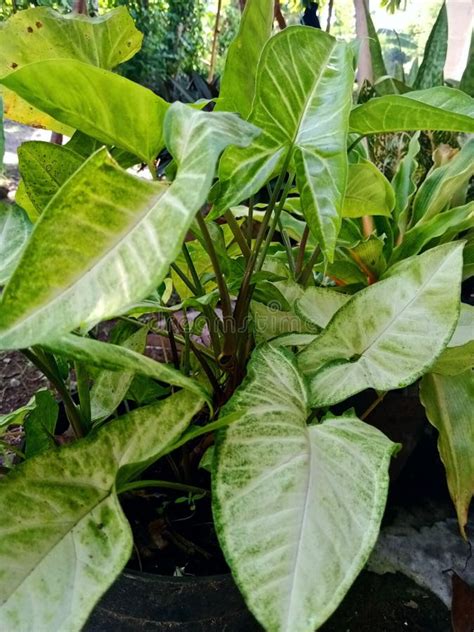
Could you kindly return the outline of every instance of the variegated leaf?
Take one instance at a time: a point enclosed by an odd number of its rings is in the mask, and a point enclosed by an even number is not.
[[[350,116],[350,131],[364,135],[399,131],[430,130],[460,131],[474,133],[474,99],[459,90],[445,87],[436,87],[428,89],[411,92],[401,95],[390,95],[372,99],[365,103],[354,108]]]
[[[183,433],[193,417],[203,406],[203,401],[187,391],[181,391],[165,400],[137,410],[109,424],[88,438],[57,450],[50,450],[28,460],[0,480],[0,629],[22,631],[30,630],[75,632],[81,629],[96,602],[112,583],[129,559],[132,548],[132,532],[118,501],[117,487],[142,470]]]
[[[339,402],[365,389],[390,390],[406,386],[428,371],[450,340],[459,315],[463,244],[449,243],[404,261],[388,271],[389,277],[357,293],[339,310],[321,335],[298,355],[298,365],[310,383],[311,403],[314,407],[328,406]]]
[[[110,158],[105,149],[98,151],[69,179],[47,207],[37,224],[18,267],[5,290],[0,306],[0,348],[21,348],[56,338],[82,325],[90,325],[118,313],[128,305],[147,296],[163,279],[176,256],[196,213],[205,201],[213,176],[216,162],[223,148],[232,143],[247,144],[258,130],[231,113],[205,113],[177,103],[170,108],[165,123],[167,144],[178,165],[177,176],[171,185],[149,182],[125,172]]]
[[[249,364],[247,378],[226,406],[223,414],[240,413],[241,417],[218,435],[213,466],[213,511],[220,542],[235,579],[250,609],[267,632],[315,632],[333,612],[364,565],[377,536],[387,494],[389,460],[396,446],[377,430],[351,415],[327,419],[321,424],[307,425],[309,399],[304,380],[297,368],[292,354],[265,344],[255,351]]]
[[[261,136],[245,150],[230,149],[225,152],[219,167],[220,184],[216,189],[214,216],[252,195],[286,165],[295,170],[303,211],[311,229],[320,242],[325,253],[331,259],[340,225],[342,206],[347,174],[347,120],[350,107],[353,78],[350,50],[345,44],[316,29],[298,26],[289,28],[269,40],[260,58],[255,99],[249,121],[263,129]]]

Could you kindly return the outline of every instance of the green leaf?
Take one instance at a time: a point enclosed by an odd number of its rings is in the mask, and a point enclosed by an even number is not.
[[[468,185],[470,179],[474,173],[474,139],[470,139],[454,157],[445,165],[434,169],[419,188],[413,202],[412,219],[413,223],[425,223],[448,206],[453,198]]]
[[[59,406],[49,390],[42,390],[35,394],[35,405],[31,412],[28,412],[24,423],[24,427],[26,438],[26,448],[25,452],[26,458],[30,458],[42,452],[55,447],[54,435],[58,418]]]
[[[34,410],[37,405],[36,396],[33,396],[26,405],[20,407],[12,412],[0,415],[0,430],[6,429],[9,425],[22,425],[26,416],[30,411]]]
[[[411,201],[417,189],[416,182],[416,173],[418,166],[416,158],[420,150],[419,135],[418,131],[410,139],[406,155],[400,161],[391,183],[395,194],[395,201],[394,218],[402,228],[405,226],[408,218],[408,212]]]
[[[132,350],[124,347],[74,335],[66,335],[50,341],[45,347],[57,354],[72,358],[85,364],[113,371],[117,370],[131,372],[181,387],[195,393],[200,398],[210,402],[208,393],[197,381],[184,375],[184,374],[168,365],[156,361]]]
[[[30,234],[32,226],[26,214],[22,209],[15,205],[0,204],[0,286],[5,284],[8,280],[16,266]]]
[[[389,270],[390,277],[359,292],[338,311],[322,334],[297,356],[299,367],[309,381],[312,407],[320,407],[335,404],[367,388],[384,391],[406,386],[428,371],[450,340],[458,318],[462,262],[462,243],[443,245],[405,261]]]
[[[462,535],[466,539],[465,527],[467,523],[469,507],[474,493],[474,461],[473,457],[474,447],[473,403],[474,399],[474,373],[471,369],[459,375],[453,376],[443,376],[432,373],[423,377],[420,386],[420,397],[429,421],[439,431],[438,449],[446,470],[447,481],[451,497],[456,509],[459,525]]]
[[[387,75],[388,73],[384,62],[381,45],[378,36],[377,32],[373,23],[368,5],[369,4],[368,0],[363,0],[361,3],[361,8],[363,12],[363,17],[366,23],[372,70],[374,80],[377,80]]]
[[[35,62],[20,68],[9,74],[0,78],[0,83],[11,89],[32,105],[49,114],[57,120],[98,140],[104,144],[118,146],[148,162],[155,158],[163,146],[163,120],[169,104],[149,90],[121,76],[78,60],[62,59]]]
[[[437,237],[442,237],[448,230],[456,230],[456,226],[464,227],[466,221],[470,220],[474,228],[474,201],[463,206],[446,211],[435,216],[425,223],[420,223],[405,233],[404,239],[400,245],[394,249],[391,261],[392,264],[410,256],[418,254],[427,244]]]
[[[364,565],[376,539],[386,500],[389,460],[396,446],[377,430],[350,415],[329,419],[318,425],[306,425],[309,411],[306,387],[291,355],[266,344],[255,351],[249,364],[247,378],[225,407],[225,413],[240,413],[242,417],[218,434],[213,472],[213,513],[220,542],[235,579],[250,609],[267,631],[313,632],[331,615]]]
[[[91,415],[92,422],[100,421],[110,416],[117,408],[125,396],[128,390],[131,385],[135,375],[135,371],[117,371],[103,370],[97,375],[90,393]],[[146,327],[141,327],[125,339],[120,346],[140,354],[144,353],[148,331]]]
[[[461,311],[457,326],[451,339],[448,345],[432,368],[432,372],[443,375],[455,376],[465,372],[467,370],[474,368],[474,307],[461,302]]]
[[[165,122],[165,132],[168,147],[178,164],[177,177],[170,186],[137,178],[121,169],[103,149],[92,156],[66,183],[44,211],[27,246],[21,261],[3,294],[0,306],[0,348],[22,348],[57,337],[80,326],[88,326],[124,311],[128,305],[149,295],[163,280],[176,256],[196,213],[205,202],[219,154],[230,143],[247,144],[257,131],[234,115],[207,113],[176,103],[170,109]]]
[[[24,142],[18,149],[19,167],[24,184],[26,193],[40,215],[51,199],[65,182],[76,172],[83,163],[83,158],[66,147],[47,142],[36,141]]]
[[[245,150],[230,149],[225,152],[219,167],[219,185],[216,190],[214,217],[254,194],[273,176],[289,164],[296,172],[297,186],[301,196],[302,208],[311,230],[320,243],[323,250],[331,260],[340,225],[343,198],[347,174],[347,119],[353,82],[353,74],[349,47],[317,29],[296,26],[288,28],[269,40],[260,58],[255,99],[249,120],[264,131],[258,139]]]
[[[442,86],[444,82],[443,70],[445,65],[448,47],[448,19],[446,7],[446,3],[443,2],[434,25],[431,31],[424,50],[424,56],[413,85],[414,89],[424,89],[436,86]]]
[[[115,9],[101,16],[93,18],[75,13],[63,15],[47,7],[36,7],[23,11],[19,11],[0,26],[0,78],[31,63],[54,59],[69,59],[82,61],[109,70],[133,56],[140,49],[143,35],[135,28],[133,21],[125,7]],[[25,124],[53,129],[61,133],[71,133],[69,129],[45,114],[33,108],[11,91],[5,90],[5,109],[9,118]],[[60,82],[58,91],[61,96],[63,88]]]
[[[389,182],[372,162],[365,160],[358,163],[349,165],[348,181],[343,204],[342,213],[343,217],[348,217],[357,218],[368,215],[377,215],[390,216],[395,204],[395,197],[394,192]]]
[[[250,113],[255,92],[258,62],[263,49],[267,41],[271,36],[274,17],[274,0],[247,0],[242,15],[238,34],[229,46],[224,71],[222,76],[219,97],[215,111],[227,110],[237,112],[246,119]]]
[[[57,630],[80,631],[96,602],[112,583],[127,562],[132,550],[132,532],[118,502],[117,486],[154,461],[158,454],[179,437],[204,403],[193,394],[181,391],[163,401],[135,411],[109,424],[90,437],[58,450],[49,451],[26,461],[0,480],[0,510],[2,517],[0,529],[0,628],[7,630]]]
[[[303,295],[296,301],[295,308],[296,313],[306,321],[320,328],[324,329],[330,321],[334,315],[351,297],[347,295],[328,288],[318,287],[311,287],[306,289]]]
[[[363,135],[401,131],[426,130],[460,131],[474,133],[474,100],[459,90],[443,87],[437,87],[429,89],[412,92],[402,95],[391,95],[372,99],[361,105],[356,106],[352,111],[350,117],[350,131]]]
[[[472,97],[474,97],[474,31],[471,37],[471,41],[467,63],[466,67],[462,76],[459,87],[461,90],[465,92]]]

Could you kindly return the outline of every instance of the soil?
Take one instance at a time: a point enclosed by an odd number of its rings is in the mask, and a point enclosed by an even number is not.
[[[369,572],[363,572],[356,581],[334,615],[320,628],[320,632],[401,632],[405,630],[409,632],[449,632],[451,629],[449,612],[442,602],[435,596],[423,589],[407,578],[400,574],[380,576]]]

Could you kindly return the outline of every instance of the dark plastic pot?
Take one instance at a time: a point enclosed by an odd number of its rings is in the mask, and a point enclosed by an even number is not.
[[[122,574],[97,605],[84,629],[87,632],[175,632],[261,632],[262,629],[248,610],[230,574],[205,577],[185,577],[179,578],[127,571]]]

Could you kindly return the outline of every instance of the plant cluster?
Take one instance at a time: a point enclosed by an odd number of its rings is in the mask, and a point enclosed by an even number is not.
[[[214,524],[224,555],[250,610],[267,631],[313,632],[332,614],[363,567],[376,540],[386,501],[390,460],[400,447],[354,413],[351,397],[372,388],[375,405],[388,392],[420,381],[420,395],[429,420],[440,432],[440,450],[463,535],[473,488],[474,308],[461,302],[461,283],[474,274],[474,205],[465,196],[473,170],[474,140],[460,137],[460,149],[440,157],[421,184],[415,181],[420,130],[474,133],[474,101],[459,89],[438,87],[381,96],[353,106],[354,64],[352,47],[316,29],[295,25],[272,37],[273,0],[247,0],[239,32],[228,52],[220,94],[213,109],[168,102],[111,70],[138,51],[142,39],[124,8],[98,18],[63,16],[43,7],[18,13],[0,31],[0,80],[8,116],[69,134],[66,146],[31,141],[19,147],[20,183],[16,204],[0,214],[0,350],[19,349],[44,372],[62,400],[70,431],[57,439],[57,401],[43,390],[27,408],[0,419],[0,429],[24,422],[25,452],[0,483],[0,629],[80,629],[98,600],[126,565],[132,550],[131,531],[118,498],[139,488],[152,464],[207,448],[202,460],[210,468]],[[409,142],[390,182],[372,162],[363,137],[397,132],[408,134]],[[170,361],[156,361],[144,353],[151,333],[169,338]],[[148,168],[154,181],[136,177],[128,167]],[[97,333],[105,320],[114,323],[107,340]],[[194,483],[189,466],[183,486]]]

